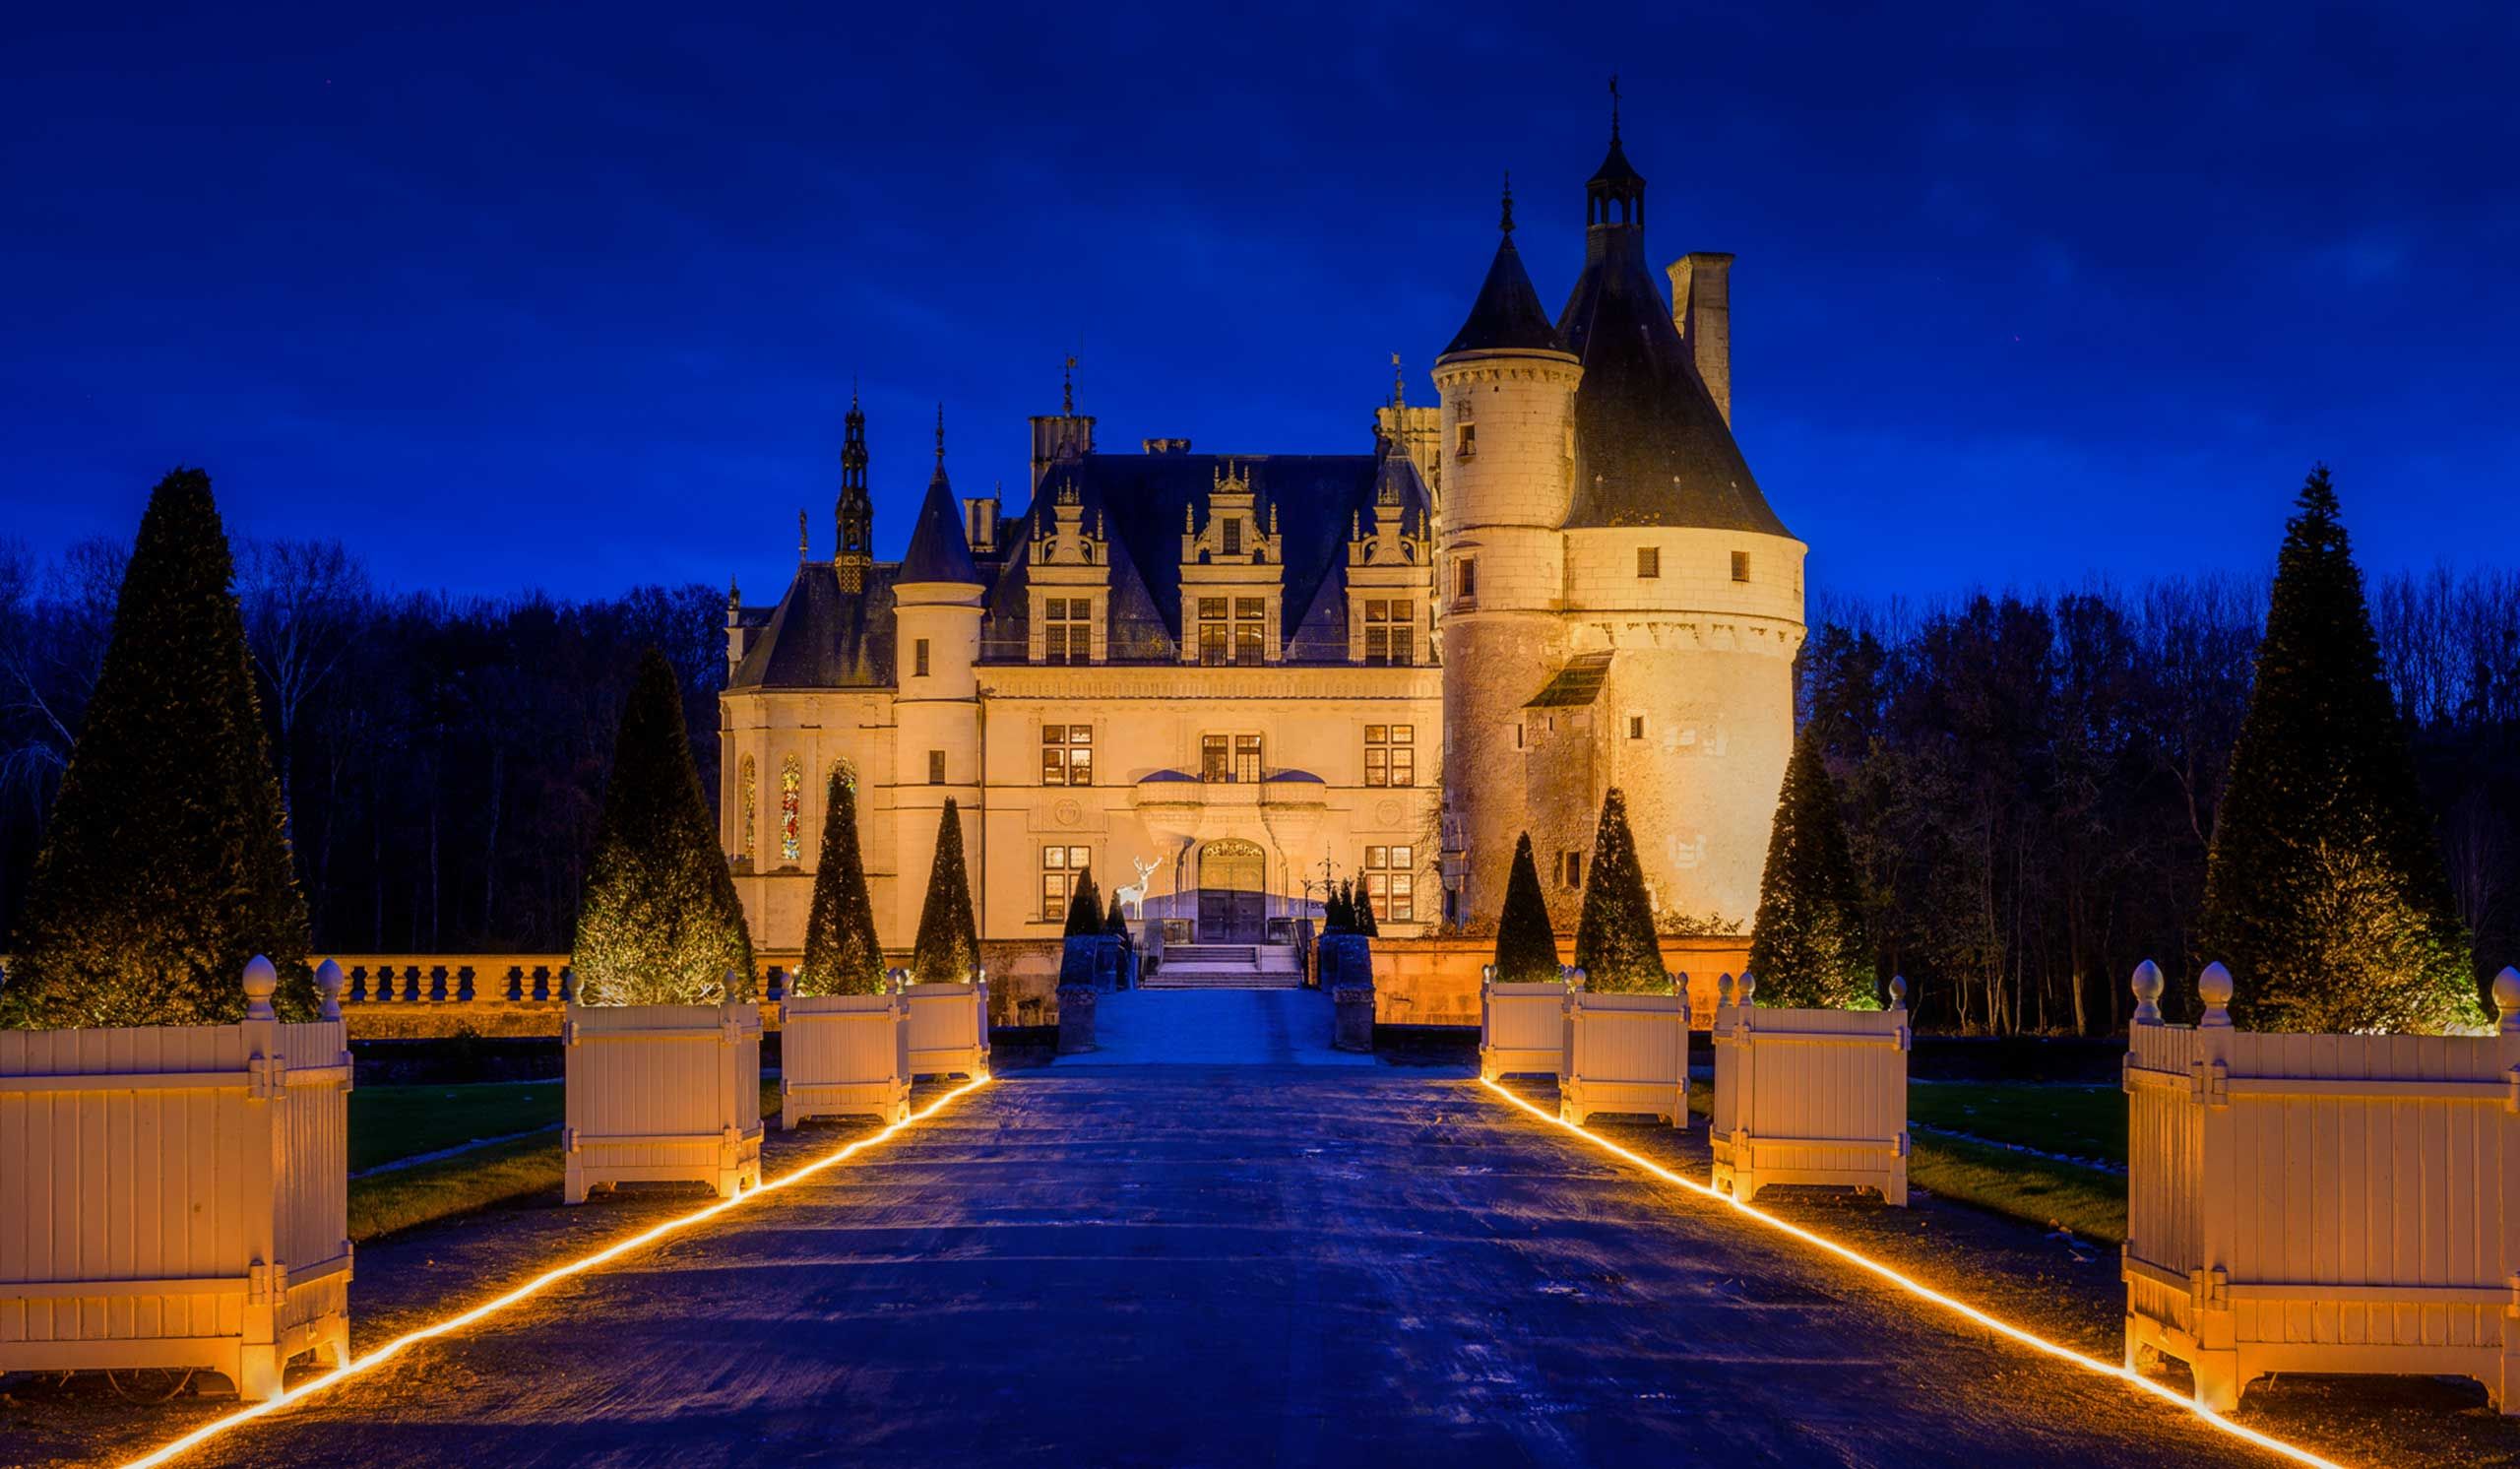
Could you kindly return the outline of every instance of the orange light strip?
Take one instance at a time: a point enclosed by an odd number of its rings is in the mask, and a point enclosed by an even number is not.
[[[2319,1469],[2346,1469],[2335,1461],[2237,1423],[2122,1365],[2110,1364],[2051,1341],[1932,1289],[1879,1261],[1676,1173],[1532,1104],[1490,1078],[1480,1083],[1518,1109],[1662,1180],[1728,1206],[1751,1220],[1834,1255],[1928,1303],[2030,1349],[2094,1373],[2115,1379],[2193,1415],[2215,1430],[2290,1461]]]
[[[447,1335],[501,1312],[566,1279],[577,1276],[659,1240],[746,1205],[835,1166],[931,1117],[950,1104],[988,1083],[986,1076],[954,1089],[919,1112],[754,1188],[662,1223],[548,1271],[483,1304],[406,1333],[334,1370],[207,1424],[128,1463],[123,1469],[139,1469],[163,1464],[212,1438],[369,1372],[418,1344]]]

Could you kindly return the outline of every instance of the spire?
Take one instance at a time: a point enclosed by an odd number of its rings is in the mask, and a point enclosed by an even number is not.
[[[1563,351],[1555,330],[1542,305],[1511,237],[1510,192],[1508,188],[1496,253],[1467,319],[1441,355],[1478,351]]]
[[[1065,358],[1063,369],[1062,416],[1073,416],[1075,412],[1074,393],[1074,374],[1079,360],[1073,352]]]
[[[1614,74],[1610,82],[1612,108],[1610,141],[1604,162],[1587,183],[1587,229],[1629,227],[1642,228],[1645,180],[1625,158],[1621,141],[1617,80]]]
[[[842,485],[836,508],[837,536],[835,565],[859,568],[858,585],[862,585],[862,568],[872,561],[872,505],[866,482],[868,456],[865,438],[865,419],[853,378],[851,400],[845,417],[845,439],[842,454]],[[851,580],[844,573],[844,586]]]
[[[1394,382],[1390,407],[1396,410],[1406,408],[1405,385],[1405,374],[1403,370],[1401,353],[1393,352],[1390,358],[1394,371]]]
[[[1512,210],[1513,203],[1510,182],[1510,169],[1504,173],[1501,208],[1500,232],[1509,237],[1515,228]]]
[[[809,524],[807,511],[800,507],[798,515],[799,544],[798,548],[800,564],[809,558]]]
[[[1611,140],[1614,145],[1620,140],[1620,121],[1619,110],[1620,98],[1617,73],[1612,73],[1609,79],[1608,88],[1611,103]]]
[[[953,492],[944,465],[943,408],[939,404],[936,432],[936,467],[918,514],[905,556],[896,577],[897,583],[932,582],[981,585],[964,526],[960,506]]]

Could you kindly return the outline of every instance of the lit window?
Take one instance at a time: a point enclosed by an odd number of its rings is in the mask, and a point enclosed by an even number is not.
[[[1639,579],[1658,579],[1660,575],[1660,548],[1650,546],[1637,548],[1637,575]]]
[[[1362,603],[1364,629],[1364,662],[1370,666],[1409,666],[1414,660],[1414,606],[1409,599],[1380,600],[1370,599]]]
[[[1264,663],[1266,601],[1261,598],[1235,598],[1233,607],[1233,663],[1255,665]]]
[[[930,670],[930,641],[922,638],[914,641],[914,676],[928,676]]]
[[[1238,734],[1234,736],[1233,777],[1236,782],[1255,783],[1261,779],[1261,737],[1257,734]]]
[[[1220,734],[1203,735],[1201,777],[1206,782],[1228,782],[1232,780],[1230,736]]]
[[[747,862],[755,860],[756,821],[758,794],[758,780],[756,764],[753,756],[745,755],[740,763],[738,809],[739,813],[739,854]]]
[[[1750,581],[1749,553],[1745,551],[1733,551],[1731,555],[1731,570],[1732,580],[1737,583],[1746,583]]]
[[[1364,891],[1377,921],[1415,922],[1414,885],[1414,848],[1407,846],[1369,846],[1365,849]]]
[[[1560,868],[1561,887],[1569,890],[1580,889],[1582,882],[1583,857],[1581,853],[1569,851],[1561,854]]]
[[[1367,725],[1364,730],[1365,785],[1369,787],[1414,787],[1414,725]]]
[[[1457,423],[1455,453],[1456,457],[1465,459],[1476,456],[1476,426],[1474,422],[1464,421]]]
[[[1041,785],[1092,785],[1093,767],[1093,728],[1087,724],[1064,725],[1045,724],[1042,728],[1042,760]]]
[[[1475,602],[1477,595],[1477,563],[1475,558],[1466,557],[1459,562],[1457,590],[1458,599],[1465,603]]]
[[[1091,621],[1092,604],[1089,598],[1049,598],[1044,601],[1044,661],[1050,665],[1091,663]]]
[[[1199,662],[1204,665],[1222,665],[1228,662],[1229,646],[1228,599],[1202,597],[1197,601]]]
[[[797,863],[801,859],[801,766],[797,757],[791,754],[784,759],[781,777],[781,856],[784,863]]]
[[[1041,849],[1040,922],[1063,923],[1079,879],[1090,869],[1091,856],[1089,848],[1082,846],[1046,846]]]
[[[940,749],[930,749],[928,753],[928,783],[932,786],[941,786],[946,784],[946,761],[945,752]]]

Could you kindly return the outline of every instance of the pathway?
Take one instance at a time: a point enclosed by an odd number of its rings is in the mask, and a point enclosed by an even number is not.
[[[1098,1005],[1096,1050],[1060,1059],[1061,1068],[1161,1065],[1279,1065],[1374,1067],[1372,1055],[1332,1050],[1333,1005],[1318,990],[1217,990],[1166,991],[1136,990],[1102,994]]]
[[[1138,1466],[1489,1465],[2237,1465],[2269,1462],[2115,1386],[1952,1329],[1845,1268],[1752,1232],[1719,1209],[1651,1185],[1453,1077],[1278,1067],[1069,1067],[1005,1077],[876,1152],[289,1411],[218,1441],[187,1462],[265,1465],[797,1464]]]

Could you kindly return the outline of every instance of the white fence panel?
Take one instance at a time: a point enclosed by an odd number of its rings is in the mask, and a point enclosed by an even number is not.
[[[813,1117],[871,1116],[890,1125],[908,1118],[911,1083],[909,1000],[897,986],[886,993],[796,997],[782,1002],[781,1095],[783,1130]]]
[[[270,1007],[278,975],[261,959],[246,969],[247,1019],[234,1025],[0,1032],[0,1158],[8,1161],[7,1186],[0,1188],[0,1371],[199,1368],[225,1373],[247,1401],[273,1396],[290,1358],[311,1350],[346,1363],[351,1251],[346,1236],[346,1101],[351,1075],[338,1009],[339,968],[320,971],[325,1019],[283,1025]]]
[[[2495,984],[2501,1030],[2486,1037],[2246,1034],[2233,1028],[2227,1010],[2232,979],[2218,964],[2198,981],[2207,1008],[2196,1028],[2165,1026],[2159,1018],[2160,972],[2148,963],[2136,976],[2138,1009],[2124,1073],[2129,1102],[2129,1230],[2123,1257],[2129,1361],[2152,1349],[2188,1363],[2200,1404],[2228,1410],[2252,1378],[2271,1372],[2471,1375],[2483,1382],[2505,1413],[2520,1412],[2520,977],[2507,969]]]
[[[1596,993],[1585,990],[1583,971],[1577,970],[1563,1000],[1564,1048],[1560,1073],[1560,1115],[1563,1119],[1580,1125],[1596,1113],[1648,1115],[1664,1118],[1676,1128],[1686,1128],[1687,1042],[1690,1014],[1684,978],[1672,977],[1667,993]]]
[[[1736,993],[1729,976],[1720,981],[1715,1028],[1715,1100],[1711,1138],[1714,1185],[1747,1202],[1770,1184],[1822,1184],[1873,1189],[1893,1206],[1907,1203],[1907,1083],[1912,1039],[1903,981],[1892,981],[1893,1007],[1879,1011],[1757,1007],[1754,978],[1743,975]]]
[[[580,1204],[593,1186],[634,1182],[687,1181],[709,1184],[724,1198],[760,1182],[760,1015],[752,1001],[734,1001],[712,1005],[568,1006],[563,1029],[566,1084],[564,1146],[566,1200]]]
[[[968,983],[912,985],[908,988],[910,1067],[914,1076],[963,1075],[976,1080],[988,1076],[989,1049],[987,981],[984,976]]]
[[[1556,1077],[1564,1060],[1566,982],[1497,983],[1492,964],[1482,977],[1480,1062],[1481,1079],[1490,1080],[1513,1074],[1545,1074]]]

